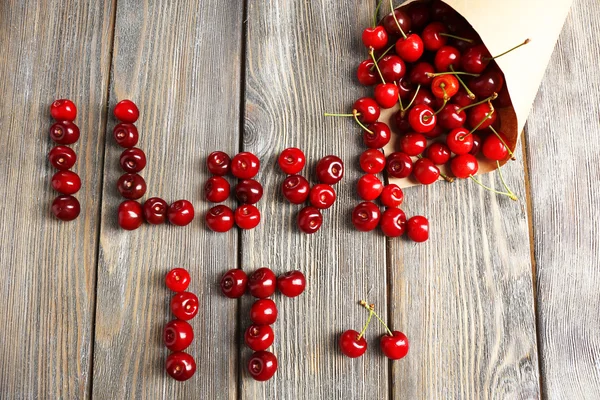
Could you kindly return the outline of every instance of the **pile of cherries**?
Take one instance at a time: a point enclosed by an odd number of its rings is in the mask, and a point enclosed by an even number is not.
[[[253,297],[258,298],[250,308],[250,317],[252,324],[246,329],[244,337],[246,345],[254,352],[247,363],[248,370],[253,379],[260,381],[269,380],[276,372],[278,365],[276,356],[271,352],[266,350],[274,343],[274,333],[270,325],[276,322],[278,312],[275,302],[269,298],[274,294],[277,288],[284,296],[291,297],[299,296],[304,290],[306,286],[306,280],[302,272],[297,270],[288,272],[278,277],[268,268],[259,268],[248,277],[242,269],[232,269],[225,273],[220,282],[222,293],[228,298],[239,298],[248,290]]]
[[[226,152],[216,151],[210,154],[207,159],[207,166],[213,176],[206,181],[204,188],[205,197],[208,202],[219,203],[226,201],[230,195],[230,183],[223,177],[229,173],[239,180],[234,189],[235,197],[242,204],[234,211],[226,205],[218,205],[210,209],[205,216],[206,224],[214,232],[227,232],[235,225],[242,229],[253,229],[260,223],[261,217],[260,212],[255,205],[261,198],[263,194],[263,189],[261,184],[253,178],[259,173],[260,162],[257,156],[249,152],[238,153],[232,160]]]
[[[199,304],[197,296],[193,293],[186,291],[190,283],[191,279],[188,271],[182,268],[175,268],[167,273],[165,280],[166,286],[171,290],[176,293],[172,298],[170,304],[170,308],[175,318],[166,324],[163,333],[163,338],[165,346],[173,352],[166,358],[166,371],[173,378],[179,381],[183,381],[187,380],[193,376],[196,370],[196,364],[194,358],[189,354],[183,351],[190,346],[194,338],[194,332],[192,326],[187,322],[197,315]]]
[[[123,100],[114,107],[114,117],[121,122],[113,128],[113,136],[117,144],[125,149],[120,156],[120,165],[124,172],[117,182],[117,188],[121,196],[126,199],[118,206],[118,223],[124,230],[134,230],[140,227],[144,221],[154,225],[162,224],[168,219],[170,223],[180,226],[188,225],[194,219],[194,207],[188,200],[179,200],[169,205],[161,198],[153,197],[146,200],[143,207],[137,200],[144,196],[147,188],[145,180],[138,174],[146,167],[146,155],[140,148],[135,147],[139,139],[139,134],[137,128],[134,124],[139,117],[139,111],[135,103],[130,100]]]
[[[278,159],[279,168],[288,176],[283,182],[281,188],[283,196],[292,204],[302,204],[308,201],[310,205],[301,209],[297,217],[297,225],[302,232],[309,234],[317,232],[322,225],[323,219],[321,210],[327,209],[333,205],[336,199],[336,193],[332,186],[340,181],[344,174],[344,164],[339,157],[332,155],[326,156],[316,164],[316,175],[319,183],[311,187],[307,179],[299,174],[304,167],[307,159],[301,149],[295,148],[288,148],[283,150]]]
[[[59,171],[53,175],[51,180],[52,188],[62,194],[55,198],[52,204],[51,209],[54,215],[59,219],[63,221],[70,221],[76,219],[80,213],[80,203],[73,195],[79,191],[81,187],[81,180],[77,173],[70,170],[76,162],[77,158],[75,151],[66,145],[71,145],[77,142],[80,136],[80,131],[77,125],[73,122],[77,115],[77,110],[75,105],[71,100],[65,99],[60,99],[53,102],[50,107],[50,112],[52,116],[56,121],[50,128],[50,136],[53,141],[58,144],[50,150],[48,156],[49,162]]]

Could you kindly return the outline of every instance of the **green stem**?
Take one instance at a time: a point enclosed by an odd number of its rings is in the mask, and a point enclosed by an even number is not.
[[[393,4],[393,0],[389,0],[391,10],[393,18],[404,39],[407,39],[407,36],[403,30],[395,14],[395,10]]]
[[[458,109],[457,112],[458,113],[459,113],[468,109],[494,100],[497,98],[497,94],[495,92],[493,95],[485,99],[475,103],[473,103]]]
[[[509,188],[504,179],[499,161],[496,161],[497,165],[497,167],[501,181],[506,190],[513,196],[510,198],[516,201],[518,199],[512,190]]]
[[[360,114],[355,111],[354,114],[354,118],[355,120],[359,125],[363,129],[371,134],[373,134],[373,132],[366,127],[358,118],[358,117]]]
[[[473,100],[476,98],[475,94],[470,90],[466,84],[459,75],[456,75],[457,80],[458,80],[467,93],[468,97]],[[453,65],[450,65],[450,68],[452,72],[455,72],[454,69]]]
[[[443,36],[459,40],[470,43],[473,43],[473,40],[465,38],[450,34],[446,33],[440,33],[440,36]]]
[[[491,105],[490,103],[491,111],[487,114],[486,114],[484,118],[479,122],[477,126],[472,129],[468,134],[466,134],[463,138],[472,134],[480,128],[487,119],[491,117],[491,116],[495,111]]]
[[[385,84],[386,83],[380,70],[378,66],[378,64],[374,56],[374,50],[371,48],[369,52],[369,54],[374,63],[375,68],[376,68],[381,79],[383,84]]]
[[[370,313],[368,318],[363,328],[358,337],[358,340],[360,340],[364,335],[373,316],[374,312],[373,310],[370,310]]]
[[[356,115],[352,114],[342,114],[328,113],[324,113],[324,116],[329,117],[353,117]]]
[[[519,199],[511,192],[501,192],[486,186],[478,180],[471,175],[470,174],[470,178],[480,186],[485,189],[495,194],[508,196],[511,200],[517,201]]]
[[[468,72],[458,71],[447,71],[449,72],[430,73],[426,73],[426,77],[433,78],[444,75],[463,75],[475,77],[479,77],[480,75],[481,74],[466,73]]]
[[[501,142],[506,148],[512,160],[516,160],[516,158],[513,153],[510,149],[509,147],[499,134],[492,125],[490,128],[492,131]]]
[[[490,58],[488,57],[483,59],[488,61],[493,60],[499,58],[517,49],[527,44],[531,41],[530,39],[526,39],[524,42],[504,52],[499,55]]]
[[[416,99],[417,96],[420,90],[421,86],[420,84],[419,84],[411,101],[407,107],[406,106],[406,110],[410,108],[413,104]]]
[[[377,5],[376,8],[374,16],[374,20],[373,27],[374,29],[377,25],[377,19],[380,7],[383,1],[384,0],[380,0]]]
[[[367,309],[370,313],[369,320],[372,315],[374,315],[385,328],[389,335],[392,336],[394,335],[387,325],[379,316],[374,310],[374,307],[363,300],[363,301],[360,302],[361,305]]]

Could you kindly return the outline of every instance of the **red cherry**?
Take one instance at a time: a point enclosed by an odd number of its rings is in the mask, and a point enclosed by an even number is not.
[[[311,205],[319,209],[326,209],[332,206],[336,199],[336,194],[334,190],[330,185],[324,184],[317,184],[310,189],[309,198]]]
[[[442,1],[438,0],[434,0],[430,5],[430,10],[432,19],[436,21],[443,21],[455,15],[456,13],[452,7]]]
[[[282,194],[290,203],[295,204],[301,204],[305,202],[309,195],[310,188],[310,184],[304,177],[297,175],[293,175],[287,177],[282,184]]]
[[[297,225],[301,231],[307,234],[312,234],[318,231],[322,225],[323,219],[321,212],[315,207],[308,206],[303,208],[298,214],[297,219]]]
[[[418,31],[422,29],[429,23],[430,19],[430,13],[429,4],[424,3],[420,2],[412,2],[408,7],[406,11],[407,15],[410,17],[412,28],[413,30]]]
[[[403,202],[404,197],[403,192],[399,186],[395,184],[387,184],[383,189],[382,193],[380,197],[381,202],[385,207],[394,208],[399,207]]]
[[[127,123],[135,123],[139,117],[139,111],[136,105],[130,100],[123,100],[116,104],[113,111],[115,116],[117,120]]]
[[[143,215],[145,220],[149,223],[155,225],[161,224],[165,222],[167,218],[168,205],[165,200],[157,197],[153,197],[146,200],[143,206]]]
[[[410,156],[416,156],[422,154],[425,149],[427,145],[427,140],[425,136],[419,133],[411,133],[404,136],[400,139],[399,144],[400,151]]]
[[[497,116],[497,112],[493,111],[488,103],[483,103],[472,108],[468,110],[467,117],[467,122],[470,127],[477,130],[483,130],[488,128],[496,122]],[[491,113],[491,115],[487,115]]]
[[[370,231],[376,228],[378,224],[380,219],[381,213],[379,209],[374,203],[370,202],[363,202],[356,206],[353,211],[352,216],[352,222],[357,230],[365,232]]]
[[[380,82],[380,78],[374,66],[374,63],[372,59],[368,59],[361,62],[357,70],[357,78],[360,83],[365,86],[370,86],[374,85],[379,82]]]
[[[248,370],[253,379],[260,381],[264,381],[268,380],[273,377],[277,369],[277,359],[274,354],[268,351],[258,351],[253,354],[250,359],[248,363]]]
[[[417,94],[416,93],[415,99],[413,105],[415,106],[422,105],[430,107],[432,107],[436,105],[436,99],[431,92],[427,89],[421,88]]]
[[[381,193],[383,189],[383,184],[374,174],[368,174],[363,176],[358,180],[357,187],[357,192],[360,198],[367,201],[371,201],[377,199]]]
[[[225,201],[229,197],[230,191],[230,185],[228,181],[222,177],[218,176],[213,176],[207,180],[204,186],[204,191],[206,200],[210,202],[217,203]]]
[[[410,81],[414,84],[424,86],[430,86],[434,79],[427,74],[434,74],[435,72],[433,65],[427,62],[419,62],[412,67],[409,77]]]
[[[81,181],[78,175],[71,171],[59,171],[52,177],[51,182],[53,188],[61,194],[70,195],[77,193],[81,187]]]
[[[267,349],[273,344],[274,340],[274,333],[272,329],[269,325],[259,325],[253,324],[248,327],[245,332],[244,337],[246,345],[253,351],[262,351]]]
[[[189,201],[185,200],[178,200],[173,203],[169,206],[167,215],[170,223],[179,226],[185,226],[192,222],[194,215],[194,207]]]
[[[460,128],[464,125],[467,119],[466,113],[456,104],[448,103],[440,112],[437,117],[437,121],[438,125],[445,129],[450,130]]]
[[[381,108],[388,109],[394,107],[398,101],[399,91],[398,87],[392,83],[381,83],[376,86],[374,94],[375,99]]]
[[[477,172],[478,168],[478,164],[477,160],[473,155],[469,154],[464,154],[456,156],[451,160],[450,165],[451,170],[454,176],[458,178],[464,179],[469,177],[473,175]]]
[[[388,37],[387,33],[383,26],[377,26],[375,27],[370,27],[365,29],[362,34],[362,41],[366,48],[371,48],[378,50],[383,49],[387,45]]]
[[[362,123],[369,124],[376,122],[379,118],[380,114],[380,108],[377,102],[373,99],[369,97],[364,97],[355,101],[352,109],[358,113],[358,118]]]
[[[402,100],[406,100],[410,101],[414,95],[414,85],[409,81],[408,77],[404,76],[406,77],[401,78],[396,81],[399,91],[399,95]]]
[[[482,141],[480,137],[480,136],[475,133],[471,134],[471,135],[473,139],[473,147],[469,154],[476,156],[478,155],[482,145]]]
[[[344,171],[344,166],[342,160],[336,156],[330,155],[325,157],[318,162],[316,166],[317,177],[319,182],[331,185],[335,184],[340,181],[343,177]]]
[[[470,97],[466,90],[462,87],[460,87],[458,92],[457,93],[452,99],[453,103],[454,103],[459,107],[465,107],[474,103],[474,99]]]
[[[259,299],[254,302],[250,309],[250,318],[253,323],[260,325],[272,325],[276,321],[278,313],[276,305],[274,301],[270,299]]]
[[[437,51],[435,56],[434,63],[435,67],[438,72],[446,72],[450,71],[450,65],[456,70],[460,70],[460,64],[461,58],[459,50],[454,47],[450,46],[444,46]]]
[[[413,33],[408,35],[406,39],[402,37],[396,42],[395,46],[396,54],[406,62],[413,63],[420,59],[423,54],[424,50],[424,46],[423,42],[420,37],[416,34]]]
[[[306,161],[304,153],[298,148],[288,148],[283,150],[278,159],[278,163],[282,171],[287,174],[290,175],[298,174],[304,167]]]
[[[177,319],[174,319],[166,324],[163,333],[163,340],[165,345],[169,350],[177,352],[186,349],[192,342],[194,338],[194,334],[193,329],[189,323],[185,321]]]
[[[388,34],[393,36],[397,36],[401,35],[401,31],[398,27],[398,23],[399,24],[403,32],[407,33],[411,31],[411,20],[409,16],[403,11],[399,9],[394,9],[395,19],[391,12],[384,17],[382,23],[384,27]]]
[[[63,171],[68,170],[73,167],[76,162],[77,158],[76,154],[71,148],[64,146],[55,146],[49,151],[48,158],[51,164],[57,169]]]
[[[400,179],[408,177],[411,173],[413,168],[413,164],[410,157],[404,153],[396,152],[389,155],[387,159],[387,165],[386,169],[389,175],[395,178],[400,178]]]
[[[80,131],[77,125],[72,122],[68,121],[60,121],[53,124],[50,128],[50,136],[53,141],[58,144],[66,145],[70,145],[76,143],[80,136]]]
[[[258,269],[252,273],[248,279],[248,287],[251,295],[257,298],[264,299],[270,297],[275,292],[276,286],[276,277],[274,273],[269,269],[263,267]]]
[[[174,292],[181,292],[185,291],[188,287],[190,283],[191,279],[189,272],[183,268],[174,268],[167,273],[165,277],[165,283],[167,287]]]
[[[405,110],[399,110],[395,113],[394,118],[394,122],[396,127],[397,133],[401,134],[405,134],[411,132],[412,128],[408,120],[408,112]]]
[[[234,214],[232,210],[228,207],[224,205],[219,205],[211,208],[206,214],[205,219],[208,228],[215,232],[220,232],[220,233],[229,231],[234,225]]]
[[[120,164],[122,168],[125,172],[132,173],[136,173],[141,171],[145,168],[146,164],[146,158],[144,153],[141,149],[133,147],[135,148],[130,148],[123,151],[120,157]]]
[[[504,143],[508,143],[505,135],[501,131],[497,134],[499,134],[502,140],[497,136],[493,134],[487,137],[483,143],[482,150],[484,156],[488,159],[498,161],[502,161],[506,160],[509,156],[509,152],[507,148]]]
[[[406,65],[402,59],[395,55],[385,55],[378,63],[379,68],[386,82],[394,82],[398,81],[405,76],[406,72]]]
[[[443,75],[434,78],[431,85],[431,90],[434,96],[440,99],[449,99],[456,95],[459,89],[459,84],[458,80],[455,76],[451,75]]]
[[[224,152],[220,151],[216,151],[209,154],[206,161],[207,167],[210,173],[217,176],[221,176],[225,175],[229,172],[231,165],[231,160],[228,154]]]
[[[435,127],[437,119],[435,114],[433,110],[429,107],[424,105],[418,105],[413,107],[409,113],[409,122],[414,131],[420,133],[424,133],[432,131]]]
[[[340,348],[343,354],[350,358],[357,358],[361,356],[366,352],[367,348],[367,343],[364,336],[359,338],[359,332],[352,330],[347,330],[340,335],[339,344]]]
[[[492,58],[487,48],[484,44],[479,44],[468,49],[463,53],[462,58],[462,69],[466,72],[476,74],[482,74],[489,64]]]
[[[432,143],[426,151],[425,156],[430,160],[436,165],[444,165],[449,161],[451,156],[451,152],[447,145],[440,143]]]
[[[124,148],[130,148],[135,147],[138,142],[139,138],[139,134],[137,129],[135,125],[127,123],[119,123],[114,127],[113,132],[113,136],[115,140],[118,145]]]
[[[185,381],[191,378],[194,374],[196,370],[196,365],[193,357],[188,354],[184,352],[174,352],[167,357],[166,364],[166,369],[168,374],[174,379],[180,381]]]
[[[242,203],[250,204],[254,204],[258,202],[261,198],[263,194],[263,189],[261,184],[255,180],[251,179],[247,179],[245,180],[241,180],[234,188],[236,199]]]
[[[380,347],[385,356],[393,360],[398,360],[406,356],[409,350],[409,344],[408,339],[402,332],[398,331],[393,331],[391,336],[387,334],[383,336],[380,341]]]
[[[257,175],[260,166],[260,162],[258,158],[253,154],[249,152],[243,152],[236,155],[233,159],[231,165],[231,171],[234,176],[240,179],[248,179],[252,178]]]
[[[433,130],[430,131],[422,134],[429,139],[434,139],[440,136],[446,135],[447,134],[447,130],[446,130],[437,124],[436,125]]]
[[[502,72],[496,68],[491,68],[479,76],[471,78],[468,83],[469,87],[474,94],[480,98],[487,98],[501,91],[504,84],[504,78]]]
[[[132,200],[136,200],[140,198],[145,194],[146,190],[146,183],[144,179],[140,175],[136,174],[123,174],[117,182],[117,188],[122,197],[128,199]]]
[[[281,293],[287,297],[296,297],[303,293],[305,289],[306,285],[306,280],[304,275],[301,271],[295,270],[284,273],[277,278],[277,288]]]
[[[440,175],[440,171],[438,167],[430,160],[425,158],[421,158],[414,163],[413,171],[413,175],[418,182],[424,185],[428,185],[434,183],[439,179]]]
[[[422,39],[424,44],[424,48],[429,51],[437,51],[441,48],[446,45],[448,38],[440,34],[447,33],[447,28],[443,23],[439,22],[433,22],[426,26],[422,33]]]
[[[369,125],[367,130],[363,131],[363,141],[365,145],[369,148],[374,149],[382,148],[386,146],[389,142],[391,138],[391,131],[389,127],[385,123],[381,122],[376,122]]]
[[[386,161],[385,155],[379,150],[375,149],[368,149],[362,153],[359,160],[361,168],[364,172],[372,174],[376,174],[381,172],[385,169]]]
[[[246,274],[243,270],[239,269],[231,269],[224,274],[220,282],[221,291],[226,297],[231,298],[238,298],[242,296],[245,292],[248,284],[248,278]]]
[[[170,303],[170,307],[172,312],[176,318],[187,321],[195,317],[198,311],[199,306],[199,302],[197,296],[193,293],[185,291],[174,294],[172,298]]]
[[[143,210],[141,205],[137,201],[131,200],[126,200],[119,205],[118,212],[118,222],[121,228],[128,230],[134,230],[138,228],[142,225],[143,221]]]
[[[384,235],[388,237],[399,237],[403,235],[405,231],[406,221],[406,216],[404,212],[398,208],[390,208],[385,210],[381,218],[381,229]]]
[[[407,221],[406,225],[406,229],[408,237],[415,242],[423,242],[428,240],[429,236],[429,223],[426,217],[420,216],[414,216]]]
[[[71,100],[65,99],[60,99],[53,102],[50,107],[50,112],[53,118],[58,121],[74,121],[76,117],[77,113],[77,109],[75,105]]]
[[[51,209],[53,213],[59,220],[66,221],[70,221],[76,219],[80,213],[80,205],[77,199],[70,195],[62,195],[57,197],[56,197],[52,204]]]
[[[236,209],[234,213],[234,219],[237,226],[242,229],[249,230],[255,228],[260,222],[261,218],[260,211],[254,205],[248,204],[243,204]]]
[[[464,128],[459,128],[451,131],[448,135],[446,139],[447,144],[449,149],[454,153],[458,155],[465,154],[469,153],[473,147],[473,139],[468,130]]]

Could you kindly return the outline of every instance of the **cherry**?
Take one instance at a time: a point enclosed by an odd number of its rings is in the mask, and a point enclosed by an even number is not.
[[[230,185],[228,181],[222,177],[218,176],[213,176],[207,180],[204,186],[204,191],[206,200],[210,202],[217,203],[225,201],[229,197],[230,191]]]
[[[136,174],[123,174],[117,182],[117,188],[122,197],[128,199],[132,200],[136,200],[140,198],[145,194],[146,190],[146,183],[144,179],[140,175]]]
[[[353,211],[352,216],[352,222],[357,230],[365,232],[370,231],[376,228],[378,224],[380,219],[381,213],[379,209],[374,203],[370,202],[363,202],[356,206]]]
[[[129,100],[121,100],[114,108],[113,113],[117,120],[127,123],[135,123],[139,117],[139,111],[137,107],[133,101]]]
[[[290,203],[295,204],[301,204],[305,202],[309,195],[310,188],[310,184],[304,177],[297,175],[293,175],[287,177],[282,184],[282,194]]]
[[[394,82],[398,81],[405,76],[406,72],[406,66],[403,60],[399,57],[395,55],[386,55],[378,62],[379,68],[385,81],[390,82]]]
[[[62,195],[55,198],[52,204],[51,209],[53,213],[59,220],[66,221],[70,221],[76,219],[80,213],[80,205],[77,199],[70,195]]]
[[[217,176],[222,176],[226,175],[229,171],[231,166],[231,160],[228,154],[224,152],[220,151],[216,151],[209,154],[206,161],[207,167],[210,173]]]
[[[371,201],[377,199],[381,193],[383,189],[383,184],[374,174],[368,174],[363,176],[358,180],[357,187],[357,192],[360,198],[367,201]]]
[[[126,230],[134,230],[138,228],[142,225],[143,221],[143,210],[141,205],[137,201],[131,200],[126,200],[121,203],[118,208],[118,223],[120,227]]]
[[[274,273],[269,269],[263,267],[258,269],[252,273],[248,279],[248,287],[251,295],[257,298],[264,299],[270,297],[275,292],[276,286],[276,277]]]
[[[406,76],[397,80],[396,83],[398,87],[399,91],[399,95],[402,100],[411,100],[413,95],[414,95],[414,90],[412,82],[410,82],[408,78]]]
[[[143,215],[145,220],[149,223],[155,225],[161,224],[165,222],[167,218],[168,205],[165,200],[157,197],[152,197],[145,201],[143,208]]]
[[[58,121],[74,121],[76,117],[77,113],[77,109],[75,105],[71,100],[65,99],[60,99],[53,102],[50,107],[50,112],[53,118]]]
[[[339,344],[341,350],[343,354],[350,358],[357,358],[361,356],[366,352],[367,348],[367,343],[364,336],[360,336],[359,332],[352,330],[347,330],[340,335]]]
[[[123,151],[120,157],[120,164],[122,168],[125,172],[131,173],[135,173],[139,172],[145,168],[146,164],[146,158],[144,153],[141,149],[133,147],[135,148],[130,148]]]
[[[381,218],[381,229],[384,235],[388,237],[399,237],[403,235],[405,231],[406,221],[406,216],[404,212],[398,208],[390,208],[385,210]]]
[[[416,31],[420,30],[426,26],[430,20],[430,14],[429,5],[421,2],[413,2],[408,6],[407,11],[411,21],[412,29]]]
[[[488,49],[484,44],[479,44],[468,49],[463,53],[461,62],[462,68],[465,72],[476,74],[482,74],[487,67],[492,59]]]
[[[70,145],[76,143],[80,136],[80,131],[77,125],[72,122],[68,121],[60,121],[53,124],[50,128],[50,136],[53,141],[58,144],[66,145]]]
[[[199,306],[199,302],[197,296],[193,293],[185,291],[174,294],[172,298],[170,303],[170,307],[172,312],[176,318],[187,321],[195,317],[198,311]]]
[[[444,46],[437,51],[435,56],[434,63],[435,67],[438,72],[445,72],[450,71],[451,65],[455,70],[460,68],[461,56],[459,50],[454,47],[450,46]]]
[[[309,199],[312,206],[321,209],[326,209],[332,206],[336,199],[336,194],[334,190],[330,185],[324,184],[317,184],[310,189],[309,195]]]
[[[439,22],[433,22],[426,26],[421,35],[424,44],[424,48],[429,51],[436,51],[445,46],[448,40],[446,36],[440,35],[443,33],[447,33],[447,28],[443,23]]]
[[[236,209],[234,213],[234,219],[237,226],[242,229],[249,230],[255,228],[260,222],[261,217],[260,212],[254,205],[248,204],[243,204]]]
[[[375,27],[370,27],[365,29],[362,34],[362,41],[365,47],[374,49],[379,50],[383,48],[387,45],[388,39],[388,35],[383,26],[377,26]]]
[[[403,202],[404,197],[403,192],[399,186],[395,184],[389,184],[384,187],[380,197],[381,203],[385,206],[391,208],[395,208],[400,206]]]
[[[468,153],[476,157],[479,153],[481,148],[482,142],[480,136],[475,133],[471,134],[473,141],[473,149]]]
[[[366,124],[370,124],[375,122],[379,119],[380,113],[380,108],[377,102],[373,99],[369,97],[365,97],[357,99],[353,105],[353,112],[356,112],[358,120]]]
[[[357,78],[360,84],[366,86],[370,86],[374,85],[380,81],[380,77],[379,77],[375,68],[373,60],[369,58],[369,59],[362,61],[359,65],[357,72]]]
[[[179,226],[185,226],[192,222],[194,218],[194,207],[189,201],[185,200],[178,200],[171,204],[168,209],[167,216],[170,223]]]
[[[427,62],[419,62],[413,66],[409,75],[410,81],[414,84],[425,86],[430,86],[433,80],[433,78],[428,74],[434,74],[435,70],[433,65]]]
[[[478,168],[478,164],[477,160],[473,155],[469,154],[465,154],[456,156],[451,160],[450,165],[451,170],[454,176],[462,179],[467,178],[473,175],[477,172]]]
[[[385,356],[393,360],[397,360],[402,358],[406,356],[409,350],[409,345],[408,338],[402,332],[398,331],[392,331],[393,337],[388,334],[381,337],[380,343],[380,347]]]
[[[391,131],[389,127],[385,123],[381,122],[376,122],[368,126],[368,130],[363,131],[363,141],[365,145],[369,148],[373,149],[377,149],[385,147],[389,142],[391,138]]]
[[[248,363],[248,370],[253,379],[260,381],[264,381],[268,380],[273,377],[277,369],[277,360],[276,356],[272,353],[268,351],[258,351],[253,354],[250,359]]]
[[[468,106],[474,103],[475,96],[474,94],[470,95],[466,90],[464,87],[460,87],[458,92],[457,93],[452,99],[453,103],[455,103],[458,107],[463,108]]]
[[[177,352],[185,349],[190,346],[194,338],[194,333],[193,329],[189,323],[185,321],[177,319],[174,319],[166,324],[163,333],[163,340],[165,345],[169,350]]]
[[[375,86],[374,96],[376,101],[381,108],[388,109],[394,107],[398,101],[399,91],[398,87],[392,83],[382,83]]]
[[[248,278],[246,274],[243,270],[239,269],[231,269],[224,274],[220,282],[221,291],[226,297],[231,298],[238,298],[242,296],[245,292],[248,284]]]
[[[440,99],[448,100],[455,95],[456,95],[459,89],[459,84],[458,80],[455,76],[451,75],[442,75],[434,78],[431,85],[431,90],[434,96]]]
[[[468,110],[467,117],[467,122],[469,126],[475,130],[483,130],[488,128],[496,122],[497,118],[497,114],[494,110],[489,103],[484,103],[476,106]]]
[[[253,303],[250,309],[250,318],[253,323],[260,325],[272,325],[276,321],[278,313],[276,305],[274,301],[270,299],[259,299]]]
[[[219,205],[211,208],[206,214],[205,219],[208,228],[215,232],[220,232],[220,233],[229,231],[234,225],[234,214],[232,210],[228,207],[224,205]]]
[[[340,181],[343,177],[344,171],[344,166],[342,160],[336,156],[330,155],[325,157],[318,162],[316,166],[317,177],[319,182],[331,185],[335,184]]]
[[[444,165],[450,160],[451,156],[451,152],[448,146],[442,143],[432,143],[427,149],[425,154],[426,158],[430,160],[436,165]]]
[[[464,128],[458,128],[451,131],[446,138],[446,142],[449,149],[454,153],[458,155],[465,154],[469,153],[473,147],[473,139],[468,130]]]
[[[423,133],[424,136],[429,139],[434,139],[440,136],[445,135],[447,134],[447,130],[443,128],[438,124],[437,123],[433,130],[429,132]]]
[[[430,160],[425,158],[421,158],[414,163],[413,171],[413,175],[418,182],[424,185],[428,185],[434,183],[439,179],[440,175],[440,171],[438,167]]]
[[[307,234],[312,234],[318,231],[322,225],[323,219],[322,215],[318,208],[309,206],[302,208],[298,214],[297,219],[297,225],[301,231]]]
[[[306,285],[306,280],[304,275],[301,271],[295,270],[284,273],[277,278],[277,288],[281,293],[287,297],[296,297],[303,293],[305,289]]]
[[[400,178],[400,179],[408,177],[411,173],[413,168],[413,164],[410,157],[404,153],[396,152],[389,155],[387,159],[387,167],[386,169],[389,175],[395,178]]]
[[[483,155],[488,159],[498,161],[502,161],[506,160],[509,156],[509,151],[505,144],[507,140],[506,136],[501,132],[497,133],[500,137],[500,138],[494,134],[490,135],[484,140],[482,148]]]
[[[55,146],[49,151],[48,158],[51,164],[57,169],[63,171],[67,170],[73,167],[76,162],[77,158],[76,154],[71,148],[64,146]]]
[[[263,194],[263,189],[261,184],[255,180],[251,179],[245,179],[247,180],[242,180],[236,185],[234,190],[237,200],[243,203],[250,204],[254,204],[258,202],[261,198]]]
[[[361,168],[364,172],[372,174],[376,174],[381,172],[385,169],[386,161],[385,156],[380,150],[374,149],[368,149],[362,153],[359,160]]]
[[[390,13],[383,18],[382,22],[383,26],[389,35],[396,36],[400,35],[404,32],[408,32],[411,31],[411,20],[409,16],[403,11],[399,9],[394,9],[394,14]],[[401,28],[401,31],[398,26],[399,24]]]
[[[509,94],[506,83],[505,82],[501,89],[496,100],[494,101],[494,105],[499,108],[504,108],[511,107],[512,105],[512,101]]]
[[[408,111],[406,110],[399,110],[395,113],[394,118],[394,120],[397,131],[397,133],[402,134],[408,133],[412,131],[412,128],[408,120]]]
[[[433,110],[428,106],[422,105],[415,105],[409,113],[409,122],[414,131],[420,133],[424,133],[429,132],[433,130],[436,124],[437,119],[435,114]]]
[[[454,15],[456,13],[452,7],[440,0],[434,0],[430,6],[430,11],[432,19],[436,21],[443,21]]]
[[[477,77],[473,77],[469,82],[469,87],[474,94],[480,98],[487,98],[496,93],[500,92],[504,84],[504,78],[502,72],[496,68],[491,68]]]
[[[135,147],[138,142],[139,138],[139,134],[137,129],[135,125],[128,123],[119,123],[114,127],[113,132],[113,136],[115,140],[118,145],[124,148],[130,148]]]
[[[59,171],[52,176],[51,183],[53,188],[61,194],[70,195],[74,194],[80,190],[81,186],[81,181],[79,176],[75,173],[71,171]]]
[[[413,105],[416,106],[420,105],[424,105],[430,107],[432,107],[436,105],[436,99],[431,92],[427,89],[421,88],[417,94],[416,94]]]
[[[244,337],[246,345],[253,351],[262,351],[267,349],[273,344],[274,340],[274,333],[272,329],[269,325],[261,325],[253,324],[248,327],[245,332]]]
[[[420,59],[423,54],[424,50],[424,45],[422,40],[419,35],[412,33],[407,36],[406,38],[402,37],[396,42],[395,46],[396,54],[406,62],[413,63]]]
[[[427,140],[425,136],[419,133],[409,133],[401,138],[399,142],[400,151],[410,156],[416,156],[422,154],[425,149],[427,145]]]
[[[191,279],[189,272],[183,268],[174,268],[167,273],[165,277],[165,283],[167,287],[174,292],[181,292],[185,291],[188,287],[190,283]]]
[[[278,163],[282,171],[287,174],[290,175],[298,174],[304,167],[306,161],[304,153],[298,148],[288,148],[283,150],[278,159]]]
[[[414,216],[407,221],[406,225],[406,229],[408,237],[415,242],[424,242],[428,240],[429,236],[429,223],[426,217],[420,216]]]
[[[438,125],[445,129],[449,130],[456,129],[462,127],[465,123],[467,119],[467,115],[458,104],[448,103],[440,112],[437,116],[438,121]]]
[[[234,176],[240,179],[248,179],[252,178],[257,175],[260,166],[260,162],[258,158],[253,154],[249,152],[243,152],[236,155],[233,159],[231,163],[231,171]]]
[[[174,379],[180,381],[185,381],[191,378],[194,374],[196,370],[196,364],[192,356],[184,352],[174,352],[167,357],[166,362],[166,369],[168,374]]]

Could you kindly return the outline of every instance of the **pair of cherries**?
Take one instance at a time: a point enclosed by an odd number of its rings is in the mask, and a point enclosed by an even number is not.
[[[75,105],[71,100],[65,99],[60,99],[53,102],[50,107],[50,113],[56,122],[50,127],[50,137],[58,145],[51,149],[48,155],[49,162],[58,170],[52,177],[51,182],[53,189],[62,194],[55,198],[52,204],[51,209],[53,213],[59,220],[66,221],[70,221],[76,219],[80,213],[80,203],[73,195],[79,191],[81,187],[81,180],[77,173],[70,171],[77,159],[75,151],[68,146],[76,143],[80,136],[80,131],[77,125],[73,122],[77,115],[77,109]]]
[[[340,181],[344,174],[344,164],[339,157],[332,155],[326,156],[316,164],[316,175],[319,183],[311,187],[307,179],[299,174],[305,166],[306,158],[302,150],[295,148],[288,148],[282,151],[278,159],[278,163],[281,170],[288,175],[281,185],[282,195],[292,204],[302,204],[308,201],[310,205],[303,208],[299,211],[297,218],[297,224],[300,230],[307,234],[313,234],[321,228],[323,221],[321,210],[330,208],[336,200],[336,193],[332,186]]]
[[[184,351],[190,346],[194,338],[194,332],[192,326],[187,322],[196,316],[199,308],[199,302],[197,296],[187,290],[191,280],[190,276],[188,271],[182,268],[174,268],[166,274],[165,281],[166,286],[175,293],[170,302],[170,308],[175,318],[167,323],[163,331],[163,339],[165,346],[173,352],[167,357],[165,366],[168,374],[177,381],[184,381],[190,379],[194,374],[196,370],[196,364],[194,358],[188,353]]]
[[[248,290],[252,296],[258,298],[250,308],[250,318],[252,323],[246,330],[244,336],[246,345],[254,352],[248,361],[247,368],[252,378],[258,381],[266,381],[273,377],[278,367],[277,358],[273,353],[267,350],[274,343],[274,333],[271,327],[277,319],[278,312],[275,302],[269,298],[277,289],[287,297],[297,297],[305,290],[306,281],[302,272],[296,270],[288,272],[278,277],[268,268],[259,268],[248,277],[242,269],[233,269],[226,272],[223,276],[220,283],[222,293],[228,298],[239,298]]]
[[[208,156],[206,161],[208,169],[213,175],[204,185],[205,199],[210,202],[219,203],[226,201],[229,197],[231,192],[230,183],[223,177],[229,173],[239,180],[234,189],[235,198],[241,203],[234,212],[231,208],[225,205],[218,205],[210,209],[205,216],[206,225],[214,232],[227,232],[235,225],[242,229],[253,229],[260,223],[261,215],[255,204],[262,198],[263,192],[262,185],[254,179],[259,172],[260,162],[257,156],[249,152],[242,152],[231,158],[225,152],[215,151]]]

